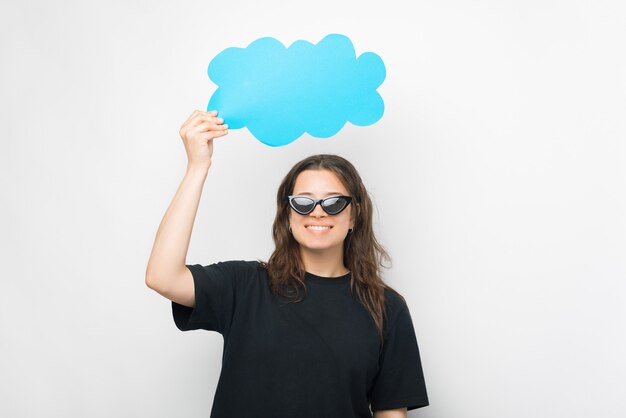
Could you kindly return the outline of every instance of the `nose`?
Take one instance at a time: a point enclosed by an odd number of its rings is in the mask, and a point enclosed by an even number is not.
[[[326,212],[322,209],[321,204],[321,202],[318,202],[315,207],[314,209],[309,215],[317,217],[324,216],[326,216]]]

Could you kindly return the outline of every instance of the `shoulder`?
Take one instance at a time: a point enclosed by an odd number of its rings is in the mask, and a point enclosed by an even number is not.
[[[205,274],[216,277],[227,277],[241,281],[245,281],[258,276],[264,270],[260,262],[255,260],[229,260],[225,261],[219,261],[212,264],[202,266],[200,265],[190,266],[196,268],[201,267]]]
[[[384,290],[385,299],[385,303],[388,314],[394,315],[407,308],[407,304],[405,299],[399,292],[392,288],[387,285]]]
[[[408,313],[408,306],[405,299],[399,292],[392,288],[387,285],[384,290],[385,300],[385,308],[387,317],[384,322],[385,324],[385,328],[388,329],[392,327],[399,317],[401,315]]]
[[[220,261],[213,264],[215,266],[222,269],[226,269],[240,271],[254,271],[258,269],[261,265],[259,261],[255,260],[229,260],[225,261]]]

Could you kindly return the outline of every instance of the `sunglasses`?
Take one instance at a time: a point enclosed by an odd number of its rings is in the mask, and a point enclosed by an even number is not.
[[[352,201],[352,197],[348,196],[334,196],[316,200],[306,196],[288,196],[287,199],[291,208],[298,213],[302,215],[306,215],[314,211],[315,207],[319,204],[326,213],[330,215],[336,215],[342,212]]]

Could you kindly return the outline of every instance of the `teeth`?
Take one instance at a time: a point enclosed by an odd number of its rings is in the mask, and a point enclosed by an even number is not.
[[[328,226],[307,226],[307,228],[317,230],[324,230],[329,229],[332,227]]]

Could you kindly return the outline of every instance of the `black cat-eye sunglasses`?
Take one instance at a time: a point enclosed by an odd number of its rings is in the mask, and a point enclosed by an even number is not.
[[[315,207],[319,204],[326,213],[330,215],[336,215],[342,212],[352,201],[352,197],[348,196],[332,196],[317,200],[306,196],[287,196],[287,199],[291,208],[298,213],[302,215],[306,215],[314,211]]]

